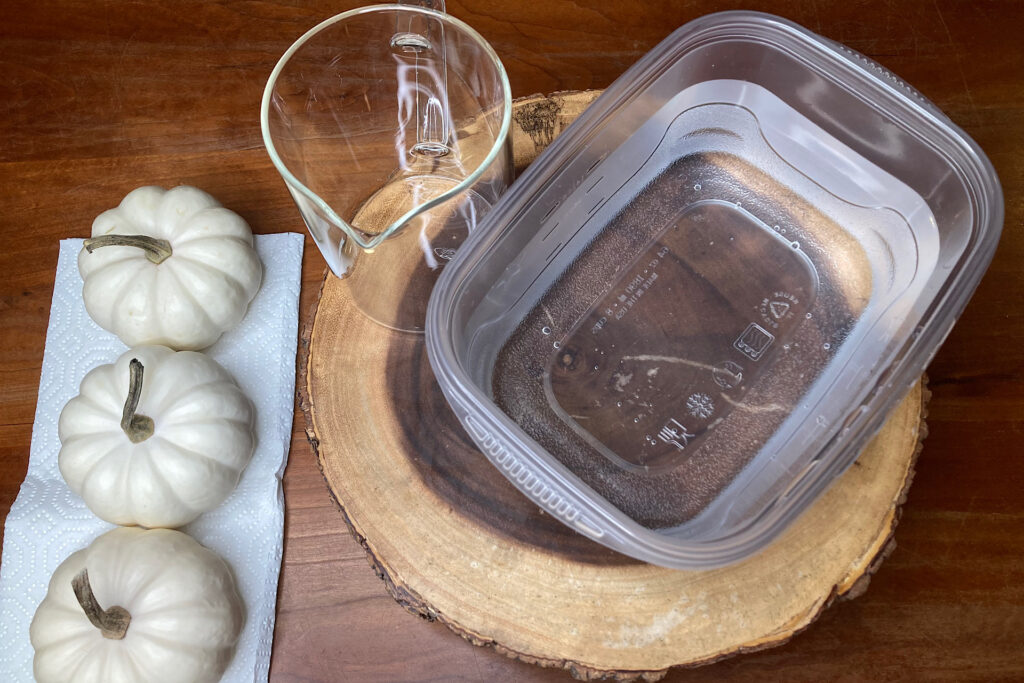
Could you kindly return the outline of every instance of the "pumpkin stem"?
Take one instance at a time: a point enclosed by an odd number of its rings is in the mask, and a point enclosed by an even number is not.
[[[129,366],[130,374],[128,394],[124,406],[120,426],[132,443],[139,443],[154,435],[154,421],[149,417],[136,413],[142,390],[144,371],[144,365],[136,358],[132,358]]]
[[[143,249],[148,260],[155,264],[159,264],[172,255],[172,249],[169,241],[152,237],[147,235],[131,235],[110,234],[87,239],[83,242],[87,252],[92,253],[95,249],[110,246],[128,246]]]
[[[91,587],[87,569],[83,568],[72,580],[72,588],[79,603],[90,622],[96,627],[100,629],[104,638],[119,640],[124,638],[130,623],[131,617],[128,611],[122,607],[115,606],[105,610],[100,607]]]

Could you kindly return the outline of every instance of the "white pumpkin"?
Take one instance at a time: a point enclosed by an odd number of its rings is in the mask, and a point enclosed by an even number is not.
[[[66,404],[59,418],[58,432],[62,445],[57,458],[60,470],[68,485],[98,517],[115,524],[154,527],[179,527],[220,504],[234,489],[254,450],[253,406],[227,372],[211,358],[195,351],[176,352],[160,345],[132,348],[113,364],[99,366],[90,371],[81,382],[80,393]]]
[[[118,206],[99,215],[92,225],[92,235],[79,254],[78,265],[84,282],[83,296],[87,312],[101,327],[117,335],[127,346],[157,344],[177,349],[199,350],[208,346],[240,322],[260,285],[263,270],[253,246],[252,232],[244,220],[198,188],[181,186],[168,191],[151,186],[138,188],[127,195]]]
[[[117,528],[95,539],[89,546],[70,555],[53,573],[46,596],[38,607],[29,630],[34,651],[34,674],[38,683],[210,683],[219,680],[231,660],[244,620],[244,609],[229,566],[218,555],[181,532],[165,529]]]

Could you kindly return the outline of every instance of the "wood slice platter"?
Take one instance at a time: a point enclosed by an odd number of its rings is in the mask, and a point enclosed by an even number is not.
[[[673,571],[645,564],[610,551],[570,530],[529,502],[479,453],[449,409],[433,377],[422,336],[390,331],[364,317],[352,304],[346,284],[328,274],[303,332],[300,390],[307,431],[332,497],[390,594],[411,612],[443,623],[474,644],[489,646],[516,659],[570,670],[576,677],[657,680],[672,666],[700,666],[732,655],[781,644],[813,622],[832,601],[862,594],[873,572],[894,546],[893,535],[925,431],[924,414],[928,393],[923,380],[913,388],[860,458],[781,538],[751,560],[711,571]],[[514,144],[517,166],[523,168],[599,93],[595,91],[526,97],[514,105]]]

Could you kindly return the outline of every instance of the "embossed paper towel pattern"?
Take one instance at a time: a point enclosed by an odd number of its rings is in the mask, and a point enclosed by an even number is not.
[[[221,505],[182,529],[224,557],[231,564],[246,605],[246,622],[234,658],[222,680],[235,682],[266,681],[268,676],[283,539],[284,504],[281,483],[291,437],[303,236],[296,234],[256,235],[255,244],[264,268],[263,284],[242,322],[206,351],[232,374],[256,407],[257,445],[253,458],[232,495]],[[71,552],[85,546],[111,525],[93,516],[80,499],[68,489],[59,472],[57,421],[64,404],[77,393],[81,378],[96,365],[114,362],[126,348],[115,336],[99,328],[87,315],[81,296],[82,282],[76,266],[82,239],[69,239],[61,242],[26,478],[6,520],[0,582],[0,681],[31,683],[33,651],[27,634],[33,613],[45,594],[50,574]]]

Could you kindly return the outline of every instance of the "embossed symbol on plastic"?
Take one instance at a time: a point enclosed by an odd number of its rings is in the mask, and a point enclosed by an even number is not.
[[[433,251],[437,257],[446,261],[450,261],[456,255],[456,250],[452,248],[442,247],[438,247],[433,249]]]
[[[758,310],[765,325],[772,329],[778,329],[781,322],[791,317],[793,307],[800,304],[800,300],[794,295],[785,291],[774,291],[772,295],[763,299],[758,306]]]
[[[756,323],[750,323],[746,329],[737,339],[733,344],[734,348],[753,360],[756,361],[760,359],[771,345],[775,338],[773,335]]]
[[[688,432],[686,428],[675,419],[671,419],[658,431],[658,436],[664,443],[673,445],[680,451],[684,450],[690,439],[694,438],[695,434]]]
[[[712,371],[712,376],[715,383],[724,389],[730,389],[740,385],[743,381],[743,367],[732,361],[726,360],[715,365]]]
[[[715,407],[712,398],[704,393],[698,392],[690,395],[686,402],[686,407],[687,411],[691,416],[702,419],[706,419],[712,415]]]

